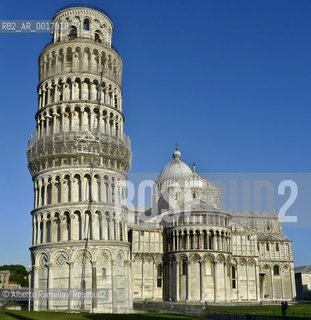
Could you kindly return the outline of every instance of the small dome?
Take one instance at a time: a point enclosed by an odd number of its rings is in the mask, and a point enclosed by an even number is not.
[[[174,160],[167,164],[163,169],[160,174],[158,179],[181,179],[189,176],[192,175],[192,171],[188,165],[180,159],[181,157],[181,152],[180,152],[177,147],[173,154],[173,156]]]

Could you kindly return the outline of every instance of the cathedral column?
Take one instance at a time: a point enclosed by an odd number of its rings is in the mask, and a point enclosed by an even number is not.
[[[144,259],[144,255],[142,254],[141,253],[142,263],[142,273],[141,288],[141,296],[143,300],[144,297],[144,261],[145,263]]]
[[[246,271],[246,276],[247,282],[246,280],[247,292],[247,299],[249,302],[249,283],[248,268],[248,262],[245,263]]]
[[[284,293],[283,278],[283,266],[280,266],[279,271],[280,271],[281,283],[282,298],[283,300],[284,298]]]
[[[191,266],[192,261],[191,263],[191,261],[187,261],[186,268],[186,301],[188,301],[192,299],[192,297],[191,292],[192,292],[190,284]]]
[[[200,270],[200,300],[202,303],[203,299],[204,288],[203,273],[203,268],[204,264],[202,260],[199,262]]]
[[[168,280],[169,284],[169,289],[168,287],[169,295],[169,301],[173,300],[172,299],[172,261],[170,260],[168,264],[169,272],[169,276],[167,280]],[[142,275],[143,277],[143,274]]]
[[[153,277],[152,286],[152,299],[155,299],[155,290],[157,277],[156,276],[157,272],[156,265],[155,257],[153,257],[152,268],[153,266],[152,273],[152,279]]]
[[[270,266],[270,272],[271,284],[272,296],[273,301],[274,299],[274,282],[273,275],[272,266]]]
[[[296,291],[294,283],[295,283],[295,277],[294,270],[294,266],[292,265],[290,269],[290,279],[291,289],[292,297],[293,299],[296,294]]]
[[[127,309],[131,311],[132,306],[130,302],[132,300],[131,295],[132,284],[131,277],[131,261],[126,261],[124,262],[125,272],[125,276],[126,282],[128,285],[129,286],[125,286],[125,297],[127,304]],[[125,312],[127,311],[126,309]]]
[[[176,301],[179,301],[180,299],[180,265],[178,261],[178,260],[177,258],[175,262],[176,278]]]
[[[258,281],[259,281],[258,278],[257,268],[257,264],[255,262],[255,274],[256,288],[256,301],[258,301],[258,295],[259,297],[258,292],[259,287],[258,284],[259,284]]]
[[[227,278],[226,269],[227,265],[225,261],[224,262],[224,301],[227,302]]]
[[[215,260],[213,267],[214,265],[214,302],[217,302],[218,298],[217,300],[217,266],[218,262],[216,261]]]

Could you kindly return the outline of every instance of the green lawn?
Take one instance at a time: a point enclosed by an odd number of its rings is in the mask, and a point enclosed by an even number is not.
[[[231,306],[232,307],[218,306],[220,307],[214,306],[208,307],[209,310],[216,310],[228,312],[239,313],[243,313],[257,315],[278,316],[282,317],[281,308],[281,304],[277,305],[269,306],[268,305],[256,306],[239,306],[235,307]],[[287,310],[287,317],[289,318],[293,316],[293,314],[295,318],[307,319],[311,319],[311,304],[297,303],[289,306]]]
[[[184,320],[189,319],[196,320],[201,318],[178,314],[166,314],[162,313],[156,314],[149,313],[129,314],[101,314],[79,313],[70,313],[72,314],[57,312],[43,312],[21,311],[6,310],[2,316],[0,316],[1,320],[55,320],[53,319],[60,320],[117,320],[121,319],[128,320],[145,320],[162,319],[160,320],[169,319]]]

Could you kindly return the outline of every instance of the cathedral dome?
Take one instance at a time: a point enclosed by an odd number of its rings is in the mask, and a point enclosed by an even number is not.
[[[163,169],[160,174],[158,179],[160,180],[165,179],[181,179],[192,175],[192,171],[188,165],[180,159],[181,157],[181,152],[180,152],[177,147],[175,151],[174,150],[173,156],[174,160],[167,164]]]

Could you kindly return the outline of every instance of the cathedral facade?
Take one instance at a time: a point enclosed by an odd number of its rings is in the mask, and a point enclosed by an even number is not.
[[[220,206],[220,189],[199,175],[182,160],[180,151],[175,150],[172,161],[166,165],[155,182],[153,193],[153,210],[133,210],[129,216],[131,247],[133,299],[162,299],[170,301],[179,301],[219,303],[250,302],[285,300],[292,300],[295,296],[294,266],[291,241],[283,234],[281,222],[277,214],[272,212],[247,212],[222,210]],[[149,219],[150,211],[153,217]]]
[[[122,109],[122,59],[111,43],[113,25],[108,15],[100,9],[84,5],[60,9],[53,17],[52,41],[45,46],[39,57],[38,109],[36,113],[36,133],[29,138],[27,154],[29,168],[34,184],[34,208],[32,212],[33,231],[31,251],[31,273],[30,286],[36,292],[41,291],[48,294],[34,297],[30,305],[32,310],[89,310],[93,312],[128,312],[132,310],[134,301],[150,299],[160,301],[218,302],[290,300],[295,296],[294,269],[291,242],[282,232],[282,227],[276,213],[229,212],[221,209],[219,188],[201,177],[182,160],[180,150],[175,150],[172,161],[163,169],[154,185],[152,209],[134,209],[126,207],[126,178],[131,166],[131,153],[130,140],[123,132],[124,120]],[[95,293],[102,290],[106,294],[99,296],[84,294],[88,292]],[[60,297],[53,295],[54,291],[67,294]],[[75,290],[82,292],[77,298],[73,294]]]

